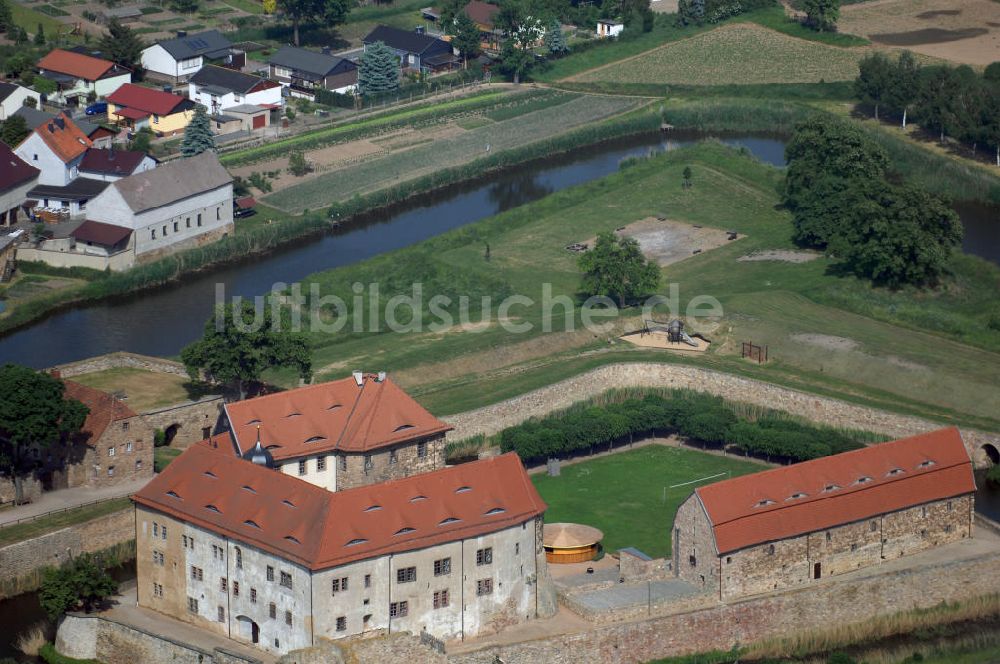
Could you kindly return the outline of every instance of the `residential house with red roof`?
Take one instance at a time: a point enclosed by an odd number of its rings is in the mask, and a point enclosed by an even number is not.
[[[157,167],[158,161],[146,152],[125,150],[89,148],[85,153],[79,165],[79,173],[83,176],[97,180],[114,181],[138,173],[147,171]]]
[[[71,380],[65,380],[64,398],[80,401],[89,411],[80,432],[59,444],[31,450],[36,464],[33,474],[25,484],[27,497],[36,496],[42,491],[81,487],[103,487],[126,484],[137,480],[153,477],[153,430],[140,416],[116,396]],[[5,477],[0,479],[0,500],[10,500],[13,495],[13,482]]]
[[[246,459],[234,453],[229,434],[192,445],[135,495],[138,604],[215,633],[278,654],[313,645],[317,640],[402,631],[448,639],[469,637],[528,620],[554,609],[542,544],[542,520],[546,507],[516,455],[512,453],[402,478],[333,492],[268,467],[268,452],[255,443]]]
[[[259,441],[271,456],[275,468],[332,491],[408,477],[445,467],[445,435],[452,427],[433,416],[384,374],[356,373],[351,377],[227,404],[225,412],[235,453],[247,454]]]
[[[147,126],[158,136],[170,136],[182,133],[193,116],[196,105],[194,101],[174,94],[129,83],[122,86],[108,97],[108,121],[135,131]]]
[[[131,70],[104,59],[62,49],[53,49],[38,62],[39,75],[54,82],[57,87],[56,92],[48,96],[50,101],[75,106],[86,104],[89,97],[105,97],[131,81]]]
[[[0,141],[0,227],[7,227],[17,222],[28,193],[36,184],[40,173],[39,169],[27,163],[5,144]]]
[[[673,528],[673,568],[677,577],[709,590],[726,600],[795,587],[972,536],[975,486],[972,463],[958,429],[949,428],[699,487],[678,509]]]

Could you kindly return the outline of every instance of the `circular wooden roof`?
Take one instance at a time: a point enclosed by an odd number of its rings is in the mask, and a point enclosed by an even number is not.
[[[557,548],[573,548],[593,545],[603,539],[603,532],[596,528],[580,524],[568,523],[549,523],[543,525],[543,546]]]

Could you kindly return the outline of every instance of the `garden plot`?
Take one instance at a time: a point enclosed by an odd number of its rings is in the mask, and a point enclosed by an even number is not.
[[[445,135],[435,140],[358,163],[352,167],[324,173],[312,179],[266,196],[264,200],[270,205],[292,212],[322,207],[355,195],[375,191],[443,169],[458,166],[491,154],[546,139],[588,123],[615,115],[635,107],[640,100],[602,96],[598,97],[579,97],[567,103],[523,114],[511,119],[466,131],[456,127],[444,131]]]
[[[661,220],[655,217],[649,217],[618,229],[617,233],[637,240],[644,255],[654,260],[661,266],[665,266],[726,244],[728,236],[727,231],[667,219]],[[590,248],[594,246],[596,238],[591,238],[584,243]]]
[[[1000,60],[1000,4],[992,0],[882,0],[875,2],[843,6],[838,26],[842,31],[865,36],[877,44],[908,49],[921,54],[972,65],[984,65]]]
[[[867,53],[867,49],[846,49],[796,38],[753,24],[742,23],[723,26],[690,38],[668,44],[631,58],[585,72],[567,80],[582,82],[598,82],[706,85],[793,83],[812,83],[824,81],[852,80],[857,77],[857,61]]]

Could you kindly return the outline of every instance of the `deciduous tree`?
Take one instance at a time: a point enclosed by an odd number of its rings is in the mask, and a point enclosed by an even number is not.
[[[583,273],[583,289],[587,294],[614,298],[621,308],[636,298],[653,293],[660,282],[660,269],[658,264],[644,257],[636,240],[628,237],[616,237],[612,232],[605,232],[598,235],[595,246],[580,257],[579,265]]]
[[[879,106],[886,98],[893,85],[893,65],[883,52],[878,51],[862,59],[859,63],[859,75],[855,82],[855,92],[862,101],[873,105],[875,118],[877,121],[879,116]]]
[[[458,11],[448,26],[448,34],[453,37],[452,44],[458,51],[463,58],[463,62],[466,67],[470,58],[475,58],[480,52],[481,35],[477,24],[463,11]]]
[[[534,54],[532,50],[542,36],[543,30],[543,21],[532,13],[531,8],[521,0],[508,0],[496,15],[496,27],[501,30],[504,36],[501,46],[500,59],[500,71],[511,76],[515,84],[519,84],[521,77],[534,65]]]
[[[81,554],[61,568],[49,568],[45,571],[39,593],[40,603],[51,621],[56,621],[64,612],[81,608],[88,612],[118,591],[118,584],[108,573],[98,559],[90,554]]]
[[[376,42],[367,46],[365,52],[361,57],[358,69],[358,87],[361,94],[372,94],[396,89],[399,85],[400,64],[397,55],[382,42]]]
[[[282,328],[282,320],[274,318],[270,305],[257,310],[251,301],[241,300],[237,307],[231,303],[217,308],[215,315],[206,322],[203,337],[181,350],[181,358],[191,378],[197,380],[202,372],[211,380],[230,386],[238,392],[240,399],[246,398],[247,384],[259,382],[264,370],[279,367],[292,367],[297,369],[301,378],[308,381],[312,376],[310,353],[305,335]]]
[[[0,467],[15,480],[15,503],[23,503],[23,476],[30,471],[34,460],[28,453],[32,447],[44,449],[60,442],[66,437],[79,432],[89,411],[80,401],[64,398],[65,387],[62,381],[48,374],[14,364],[7,364],[0,367],[0,394],[4,395],[3,406],[0,410]]]
[[[7,0],[0,0],[0,32],[8,33],[13,24],[12,12]]]
[[[902,115],[901,127],[905,130],[907,121],[907,114],[917,98],[919,90],[919,66],[911,52],[905,50],[897,59],[891,75],[893,84],[886,99],[888,106]]]
[[[300,46],[300,25],[308,23],[320,23],[326,27],[332,27],[344,23],[351,6],[350,0],[278,0],[279,5],[293,26],[293,39],[296,46]]]
[[[209,150],[215,150],[215,141],[211,129],[211,125],[205,107],[199,104],[196,108],[193,117],[185,129],[180,149],[183,157],[191,157]]]
[[[12,115],[6,120],[0,123],[0,141],[13,148],[18,145],[31,133],[24,118],[18,115]]]
[[[806,14],[806,25],[820,32],[831,32],[836,31],[836,23],[839,18],[840,0],[802,0],[802,8]]]

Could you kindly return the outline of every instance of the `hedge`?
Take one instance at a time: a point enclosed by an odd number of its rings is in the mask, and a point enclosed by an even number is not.
[[[498,438],[503,452],[516,451],[525,462],[534,462],[631,440],[635,437],[673,433],[714,446],[722,446],[751,455],[793,462],[812,459],[863,447],[857,436],[827,427],[818,427],[798,422],[781,413],[769,412],[752,419],[741,419],[735,414],[733,406],[721,398],[701,393],[677,390],[667,394],[653,394],[602,405],[582,404],[538,420],[531,420],[502,431]]]

